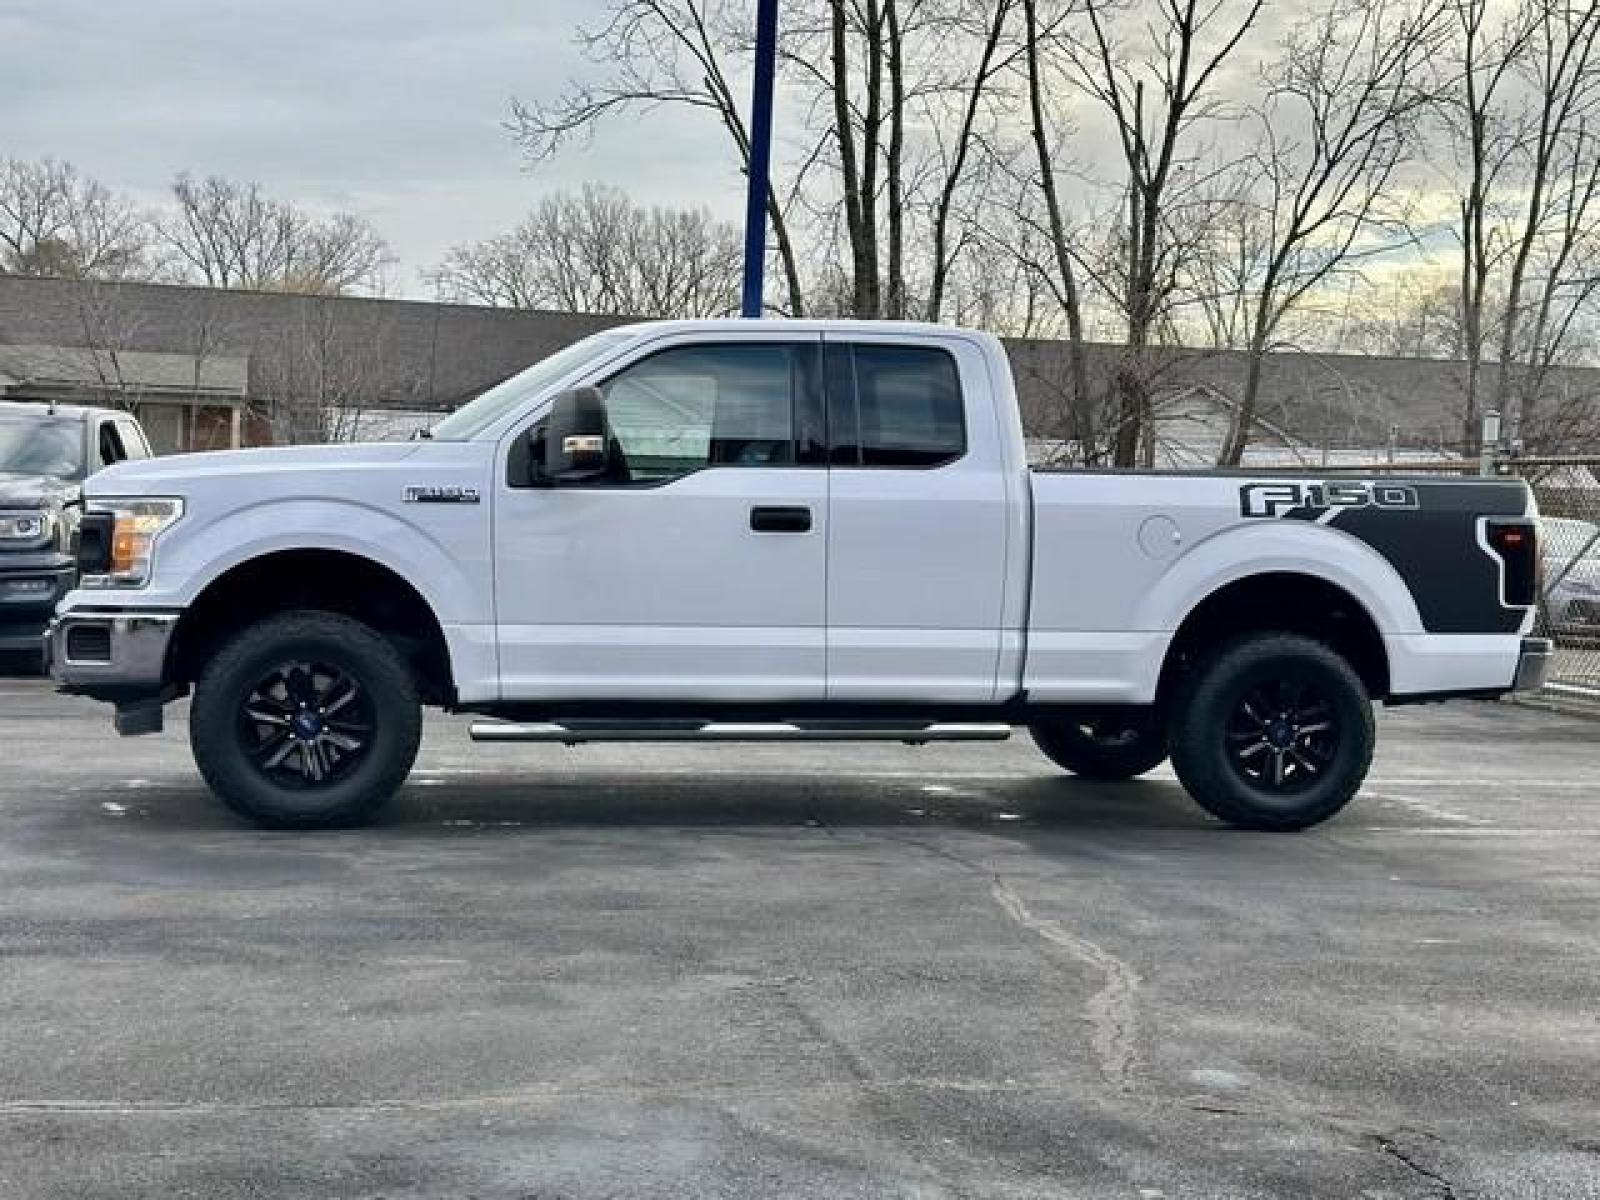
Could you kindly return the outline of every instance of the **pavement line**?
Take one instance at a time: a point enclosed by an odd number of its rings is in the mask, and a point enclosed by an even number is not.
[[[1059,921],[1033,916],[1020,896],[997,877],[990,892],[1001,909],[1014,921],[1104,975],[1104,985],[1088,1001],[1084,1009],[1094,1029],[1093,1042],[1104,1076],[1121,1090],[1130,1091],[1137,1052],[1135,997],[1141,982],[1136,972],[1126,963],[1093,942],[1066,929]]]

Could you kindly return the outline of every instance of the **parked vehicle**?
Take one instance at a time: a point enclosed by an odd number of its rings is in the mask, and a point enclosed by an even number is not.
[[[126,459],[150,457],[148,442],[137,421],[127,413],[104,409],[0,401],[0,651],[34,653],[58,602],[77,581],[74,541],[80,509],[81,483],[90,472]]]
[[[65,599],[49,640],[54,673],[65,689],[115,703],[122,733],[159,730],[163,704],[193,688],[190,741],[204,779],[237,812],[271,827],[343,824],[369,816],[404,782],[418,748],[423,704],[481,715],[472,738],[519,741],[888,739],[909,742],[1003,737],[1022,725],[1061,767],[1092,779],[1128,779],[1170,758],[1182,783],[1209,812],[1240,827],[1295,830],[1334,815],[1359,789],[1374,749],[1373,704],[1496,695],[1541,682],[1551,645],[1532,637],[1538,557],[1534,500],[1523,482],[1030,471],[1003,346],[985,333],[899,323],[710,321],[640,324],[593,335],[490,390],[412,443],[282,448],[127,463],[92,479],[83,540],[84,584]]]
[[[1546,621],[1550,630],[1560,636],[1583,638],[1600,636],[1600,525],[1574,518],[1541,518]]]

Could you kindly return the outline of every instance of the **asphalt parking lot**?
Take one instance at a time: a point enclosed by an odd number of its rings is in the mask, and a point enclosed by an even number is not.
[[[474,748],[457,719],[433,720],[415,780],[378,828],[321,835],[267,834],[243,827],[210,801],[191,769],[180,712],[164,737],[117,741],[97,705],[56,696],[39,680],[0,678],[0,1198],[295,1197],[563,1200],[634,1197],[1595,1197],[1600,1185],[1600,724],[1507,706],[1474,704],[1386,713],[1370,787],[1339,821],[1303,835],[1235,834],[1204,819],[1166,772],[1132,785],[1084,785],[1056,773],[1029,743],[942,747]]]

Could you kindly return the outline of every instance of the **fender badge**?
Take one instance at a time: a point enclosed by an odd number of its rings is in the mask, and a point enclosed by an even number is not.
[[[476,504],[480,503],[480,494],[476,488],[458,486],[436,486],[410,485],[404,488],[404,501],[410,503],[453,503]]]

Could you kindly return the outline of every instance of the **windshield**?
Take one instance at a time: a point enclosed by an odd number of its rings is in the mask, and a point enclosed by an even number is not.
[[[441,440],[469,440],[521,403],[547,389],[559,379],[578,368],[586,361],[597,358],[632,338],[634,333],[611,331],[592,335],[547,357],[483,393],[432,427],[430,437]]]
[[[0,419],[0,473],[51,476],[64,479],[81,478],[83,463],[83,427],[80,422],[69,420]]]

